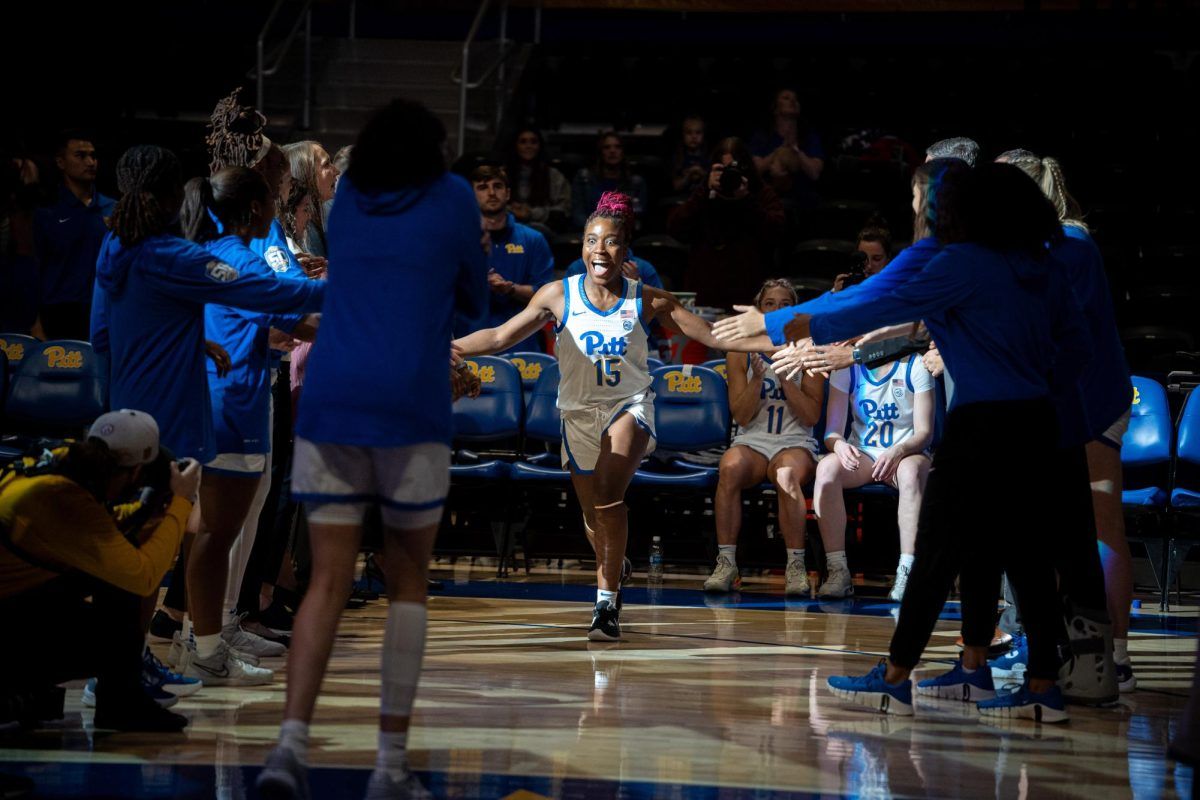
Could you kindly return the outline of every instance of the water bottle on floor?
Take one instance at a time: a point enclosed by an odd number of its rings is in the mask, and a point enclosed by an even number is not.
[[[650,548],[649,557],[649,564],[647,576],[649,582],[658,583],[662,581],[663,577],[663,553],[660,536],[653,536]]]

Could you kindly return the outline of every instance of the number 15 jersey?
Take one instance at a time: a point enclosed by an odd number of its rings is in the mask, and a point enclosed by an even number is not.
[[[647,329],[642,320],[642,283],[622,278],[620,302],[607,311],[597,309],[588,298],[585,288],[585,275],[569,276],[563,281],[564,299],[563,317],[557,326],[557,354],[561,373],[557,405],[560,410],[571,411],[609,404],[644,393],[652,384],[647,365]]]
[[[917,353],[906,358],[873,370],[859,364],[834,372],[830,378],[830,386],[847,393],[852,421],[849,442],[872,457],[914,435],[914,403],[916,394],[934,390],[934,381]]]

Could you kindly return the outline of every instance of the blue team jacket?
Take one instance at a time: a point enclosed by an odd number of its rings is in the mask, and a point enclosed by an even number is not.
[[[41,305],[64,303],[88,303],[91,298],[97,259],[104,238],[108,232],[108,221],[115,207],[115,200],[94,191],[92,203],[85,205],[67,187],[61,186],[54,205],[37,209],[34,220],[35,245],[39,269]]]

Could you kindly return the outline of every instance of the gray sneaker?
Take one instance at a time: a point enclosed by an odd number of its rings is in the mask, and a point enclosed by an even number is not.
[[[284,656],[287,652],[287,647],[282,643],[268,640],[243,628],[241,624],[245,614],[227,620],[221,631],[222,638],[234,650],[261,658]]]
[[[785,575],[785,596],[800,596],[807,597],[811,596],[811,586],[806,566],[800,561],[793,561],[787,564]]]
[[[889,599],[895,602],[901,602],[905,592],[911,569],[907,566],[901,565],[897,567],[893,585],[889,593]]]
[[[383,770],[377,769],[372,772],[367,787],[366,800],[433,800],[433,796],[411,772],[407,773],[404,779],[400,781],[394,780],[389,773]]]
[[[182,674],[186,677],[196,678],[211,686],[255,686],[273,683],[274,672],[269,669],[251,665],[240,659],[223,639],[218,646],[218,650],[208,658],[203,659],[193,652],[188,659]]]
[[[741,585],[740,577],[733,561],[721,554],[717,559],[715,569],[711,575],[705,582],[703,586],[704,591],[709,592],[724,593],[740,589]]]
[[[277,746],[270,753],[256,782],[257,789],[263,800],[309,800],[310,796],[306,767],[291,748]]]
[[[830,567],[826,578],[818,590],[818,597],[825,598],[845,598],[853,595],[853,582],[848,569],[839,565]]]
[[[1096,620],[1107,616],[1106,612],[1091,613],[1073,609],[1068,615],[1067,626],[1069,641],[1069,652],[1066,660],[1060,669],[1057,683],[1067,703],[1086,705],[1106,705],[1115,702],[1119,695],[1119,686],[1112,648],[1112,625]]]

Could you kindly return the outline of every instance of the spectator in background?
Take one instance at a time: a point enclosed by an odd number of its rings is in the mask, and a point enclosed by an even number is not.
[[[347,145],[338,149],[333,158],[333,165],[337,172],[334,188],[336,193],[337,186],[340,184],[340,177],[346,172],[349,167],[353,149],[353,145]]]
[[[980,150],[979,146],[974,140],[964,137],[953,137],[937,141],[926,149],[926,162],[936,159],[945,158],[953,158],[963,161],[969,166],[974,167]]]
[[[780,196],[793,200],[802,207],[814,206],[820,201],[815,187],[823,170],[825,155],[820,139],[814,129],[801,120],[801,107],[796,92],[791,89],[782,89],[775,94],[772,125],[768,130],[760,131],[753,136],[749,145],[755,167],[769,186]]]
[[[38,170],[34,160],[24,157],[22,145],[14,142],[0,150],[0,331],[27,333],[31,331],[37,319],[37,279],[34,240],[34,218],[38,186]]]
[[[520,223],[534,222],[546,225],[556,230],[564,229],[571,214],[571,186],[561,172],[549,164],[545,151],[543,137],[539,131],[531,127],[525,127],[518,131],[506,165],[513,197],[509,208]]]
[[[483,219],[483,227],[490,239],[488,254],[488,281],[491,292],[488,316],[480,323],[470,328],[498,327],[525,307],[536,291],[553,279],[553,256],[543,234],[516,221],[507,204],[511,196],[506,169],[493,164],[482,164],[472,171],[470,178]],[[542,334],[538,332],[529,336],[513,348],[518,351],[545,352]]]
[[[744,143],[738,138],[727,138],[718,144],[711,157],[707,182],[696,188],[685,203],[673,210],[668,220],[668,231],[672,235],[691,244],[684,286],[697,293],[696,304],[728,308],[738,298],[753,297],[768,275],[775,247],[785,225],[785,213],[778,195],[763,182]]]
[[[318,142],[308,140],[287,145],[283,150],[287,157],[293,181],[298,188],[310,194],[313,199],[313,212],[304,242],[305,252],[323,259],[327,253],[327,243],[325,229],[325,219],[334,195],[334,190],[339,173],[326,151]]]
[[[58,136],[55,162],[63,179],[54,204],[38,210],[35,216],[34,233],[40,285],[39,320],[45,338],[88,340],[90,305],[97,258],[115,206],[115,200],[96,191],[97,154],[90,135],[79,131],[65,131]]]
[[[708,172],[707,152],[705,136],[705,124],[703,119],[696,114],[683,118],[681,136],[673,155],[672,168],[672,184],[675,192],[689,194],[706,179]]]
[[[592,170],[582,169],[576,174],[571,191],[572,203],[572,223],[581,230],[604,193],[619,192],[632,197],[634,215],[639,219],[647,206],[647,191],[645,182],[640,176],[632,174],[626,159],[622,141],[614,130],[601,135],[597,143],[597,162]]]
[[[875,275],[884,269],[892,258],[892,243],[890,231],[882,226],[869,225],[860,231],[857,237],[855,254],[862,265],[862,270],[858,280]],[[847,280],[852,277],[852,273],[842,273],[836,277],[831,291],[837,292],[843,290],[847,284]]]

